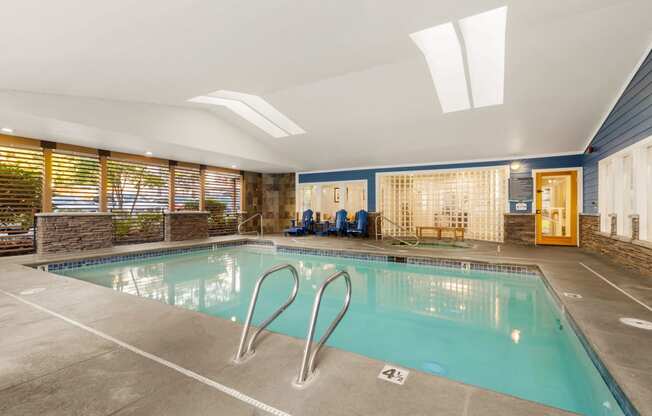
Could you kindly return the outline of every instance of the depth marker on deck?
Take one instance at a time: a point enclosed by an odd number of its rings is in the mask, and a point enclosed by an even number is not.
[[[277,416],[292,416],[289,414],[264,403],[234,389],[224,385],[155,355],[142,350],[132,345],[117,339],[96,329],[87,326],[72,319],[27,300],[21,297],[0,289],[0,292],[12,298],[43,312],[60,319],[70,324],[115,344],[141,356],[156,362],[215,389],[236,399]]]

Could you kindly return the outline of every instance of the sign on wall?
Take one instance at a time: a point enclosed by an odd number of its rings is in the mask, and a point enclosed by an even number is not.
[[[533,193],[534,189],[532,176],[525,178],[509,178],[509,200],[521,202],[533,200]]]

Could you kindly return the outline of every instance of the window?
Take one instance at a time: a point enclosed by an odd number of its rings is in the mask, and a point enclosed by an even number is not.
[[[107,163],[108,207],[113,214],[114,236],[114,243],[132,243],[156,241],[164,240],[164,222],[163,211],[168,207],[169,177],[169,166],[149,165],[127,161],[109,159]]]
[[[175,166],[175,209],[181,211],[187,210],[192,211],[197,211],[199,208],[200,184],[200,173],[198,168],[193,168],[181,166]]]
[[[631,235],[632,231],[630,217],[634,213],[636,208],[634,183],[635,179],[633,169],[634,167],[632,154],[624,155],[622,159],[623,181],[623,219],[624,235]]]
[[[0,146],[0,255],[13,255],[25,253],[32,251],[34,247],[34,214],[40,210],[43,167],[42,150],[36,150],[20,149]]]
[[[300,197],[302,202],[300,206],[302,212],[308,209],[312,209],[314,211],[318,210],[317,209],[316,199],[315,201],[314,194],[315,186],[301,186],[301,192]]]
[[[210,170],[205,170],[205,204],[206,210],[210,212],[209,221],[209,234],[212,236],[230,234],[234,234],[237,230],[238,213],[240,209],[241,187],[241,176],[237,174],[228,173]]]
[[[389,174],[380,176],[380,212],[397,226],[386,221],[382,232],[397,236],[405,236],[416,233],[416,227],[447,227],[464,228],[466,236],[471,239],[494,241],[502,241],[504,214],[506,210],[508,169],[501,167],[483,169],[472,169],[411,173]]]
[[[312,209],[315,213],[319,212],[321,220],[333,220],[337,211],[344,208],[347,212],[348,216],[351,220],[355,217],[355,213],[360,210],[367,210],[367,185],[366,181],[349,181],[347,182],[339,182],[312,184],[307,184],[299,186],[297,194],[297,205],[302,212],[308,209]]]
[[[611,215],[615,215],[617,226],[617,234],[623,237],[632,238],[634,230],[632,228],[634,218],[638,216],[639,226],[638,239],[652,241],[652,137],[649,137],[601,160],[598,165],[599,191],[599,210],[601,218],[601,231],[607,233],[611,232]]]
[[[54,212],[73,211],[93,212],[99,209],[99,185],[100,177],[99,160],[97,156],[76,155],[55,150],[52,155],[53,197],[52,204]]]

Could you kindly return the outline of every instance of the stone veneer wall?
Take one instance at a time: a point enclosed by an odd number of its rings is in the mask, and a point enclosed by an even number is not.
[[[113,241],[112,213],[92,213],[78,212],[76,213],[45,213],[37,214],[36,245],[37,254],[45,254],[91,250],[112,247]]]
[[[526,245],[531,246],[535,245],[535,214],[514,214],[506,213],[504,217],[504,243],[509,244]]]
[[[612,236],[607,233],[600,232],[600,219],[599,215],[593,214],[580,214],[580,247],[593,252],[601,254],[631,270],[639,272],[647,276],[652,276],[652,244],[618,236]]]
[[[277,233],[290,226],[290,220],[294,219],[296,215],[295,210],[295,204],[296,196],[295,192],[296,186],[294,173],[286,173],[282,174],[262,174],[262,207],[264,219],[264,233]]]
[[[208,211],[180,211],[178,212],[165,212],[165,241],[177,241],[203,239],[208,238],[208,218],[210,214]]]
[[[241,220],[244,220],[253,215],[259,213],[263,213],[263,194],[262,190],[263,176],[261,173],[251,172],[243,172],[243,180],[242,209],[244,213],[242,216]],[[257,218],[242,226],[243,231],[254,231],[259,230],[260,219]]]

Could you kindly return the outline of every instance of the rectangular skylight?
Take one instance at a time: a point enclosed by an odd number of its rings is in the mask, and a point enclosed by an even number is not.
[[[306,133],[303,129],[275,108],[265,100],[259,96],[232,91],[220,90],[208,95],[210,96],[236,100],[244,103],[262,115],[270,121],[291,135],[297,135]]]
[[[470,109],[470,104],[461,46],[453,24],[449,22],[410,34],[411,38],[424,55],[429,68],[442,109],[444,113]]]
[[[461,19],[459,25],[465,45],[474,108],[503,104],[504,94],[505,51],[506,33],[507,6],[506,6]]]
[[[226,107],[241,117],[275,138],[285,137],[289,136],[289,134],[246,104],[237,100],[208,96],[199,96],[187,100],[190,102]]]

